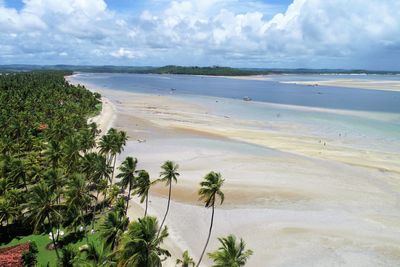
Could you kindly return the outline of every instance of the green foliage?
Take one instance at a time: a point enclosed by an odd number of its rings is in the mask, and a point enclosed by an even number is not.
[[[165,74],[177,74],[200,75],[223,76],[238,76],[251,75],[258,74],[254,71],[246,70],[227,67],[221,67],[217,66],[209,67],[196,67],[198,66],[189,67],[169,65],[170,66],[166,66],[145,71],[148,73]]]
[[[78,251],[76,247],[70,244],[71,245],[64,246],[62,249],[62,255],[59,261],[59,265],[63,267],[73,267],[73,264],[78,254]]]
[[[34,242],[30,242],[29,250],[24,252],[23,251],[22,257],[24,266],[31,267],[37,266],[36,265],[37,261],[37,257],[36,254],[38,253],[38,249],[36,243],[36,242],[32,241]]]
[[[220,198],[220,204],[222,204],[224,200],[224,194],[221,190],[224,180],[222,178],[220,173],[210,172],[205,176],[203,181],[200,184],[201,187],[199,191],[200,199],[201,200],[205,202],[205,206],[208,207],[214,206],[217,196]]]
[[[162,261],[171,256],[168,250],[162,249],[160,246],[168,235],[167,227],[164,227],[159,235],[157,237],[158,225],[157,218],[147,216],[129,224],[127,233],[123,237],[122,245],[121,245],[116,254],[120,266],[143,267],[158,267],[162,266]]]
[[[214,252],[208,254],[210,258],[214,261],[213,267],[237,267],[244,266],[249,258],[253,254],[252,250],[245,250],[245,243],[242,238],[238,243],[234,235],[230,235],[224,238],[218,238],[222,246],[218,248],[218,250]]]
[[[182,255],[182,259],[177,259],[176,262],[176,266],[183,267],[188,267],[192,266],[193,267],[195,266],[195,261],[194,263],[193,258],[191,258],[188,251],[186,251],[188,250],[184,251]]]

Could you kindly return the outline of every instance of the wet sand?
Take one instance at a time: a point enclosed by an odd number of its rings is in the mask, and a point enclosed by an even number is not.
[[[348,88],[373,89],[373,90],[396,91],[400,91],[400,81],[392,81],[376,80],[372,81],[370,80],[348,79],[337,79],[333,80],[311,81],[293,81],[281,82],[283,83],[292,84],[296,84],[312,86],[330,86]]]
[[[173,186],[171,209],[166,222],[172,235],[167,244],[175,259],[186,249],[197,259],[205,242],[209,225],[210,211],[202,206],[197,197],[198,184],[206,173],[212,170],[221,172],[226,181],[223,189],[226,195],[226,202],[217,207],[213,233],[208,250],[212,251],[218,247],[217,237],[233,234],[243,238],[254,253],[247,266],[397,266],[400,261],[400,173],[400,154],[395,152],[366,150],[351,144],[344,144],[335,139],[327,140],[328,146],[323,146],[319,141],[321,137],[299,135],[296,131],[297,125],[272,125],[267,129],[261,130],[257,121],[245,121],[235,118],[226,118],[203,107],[171,97],[131,93],[111,90],[96,89],[114,105],[116,114],[113,126],[127,131],[130,138],[120,160],[129,155],[138,157],[139,167],[149,171],[152,179],[158,178],[159,167],[166,160],[173,160],[180,164],[180,176],[178,184]],[[151,191],[149,213],[161,217],[165,213],[167,190],[163,185],[155,185]],[[142,211],[134,201],[129,211],[131,218],[140,215]],[[166,266],[174,266],[174,260],[170,260]],[[203,266],[210,266],[210,262],[206,259]]]

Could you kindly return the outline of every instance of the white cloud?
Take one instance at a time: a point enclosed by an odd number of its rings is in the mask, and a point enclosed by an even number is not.
[[[104,0],[24,0],[25,5],[20,11],[4,7],[4,2],[0,0],[0,46],[8,49],[0,51],[0,62],[12,63],[10,58],[20,63],[35,60],[35,63],[61,63],[94,64],[126,64],[131,58],[144,65],[183,64],[256,66],[301,67],[331,67],[400,68],[396,63],[400,60],[400,17],[397,12],[400,8],[400,0],[296,0],[282,13],[277,13],[278,7],[255,0],[176,0],[169,3],[163,1],[162,9],[149,8],[140,12],[136,16],[123,14],[110,10]],[[380,65],[382,54],[387,56],[393,60],[386,60],[384,65]]]
[[[118,58],[125,58],[132,59],[137,58],[141,56],[141,53],[136,52],[134,51],[128,50],[124,48],[119,48],[119,49],[110,53],[111,56]]]

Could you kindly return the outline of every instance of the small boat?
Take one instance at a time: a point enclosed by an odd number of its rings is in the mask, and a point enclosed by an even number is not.
[[[248,96],[246,96],[242,98],[244,99],[242,100],[247,101],[251,101],[252,99]]]

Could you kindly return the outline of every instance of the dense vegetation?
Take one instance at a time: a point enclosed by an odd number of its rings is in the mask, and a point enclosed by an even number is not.
[[[65,81],[66,72],[36,72],[34,73],[13,73],[0,75],[0,103],[2,108],[0,115],[0,243],[7,246],[34,240],[37,248],[24,255],[24,261],[32,265],[37,262],[33,255],[38,252],[37,265],[42,266],[130,266],[151,267],[160,266],[171,254],[163,246],[163,242],[168,236],[168,226],[163,226],[169,210],[172,188],[172,184],[178,182],[179,166],[170,160],[161,165],[160,179],[151,180],[147,171],[137,169],[137,158],[127,157],[118,168],[115,159],[123,150],[127,140],[126,133],[112,128],[105,134],[100,132],[95,123],[88,123],[88,118],[96,114],[100,107],[100,94],[92,93],[81,86],[74,86]],[[243,240],[237,242],[235,237],[231,235],[220,239],[221,247],[208,255],[214,262],[214,266],[243,266],[253,252],[246,250]],[[215,205],[223,203],[224,199],[222,188],[224,180],[219,173],[209,172],[200,185],[199,196],[207,208],[211,208],[211,221],[206,243],[196,266],[200,265],[211,236],[215,209]],[[147,215],[147,211],[150,187],[157,182],[165,183],[169,188],[169,194],[166,211],[161,223],[154,217]],[[145,202],[145,211],[143,217],[131,222],[127,216],[131,195],[139,196],[141,203]],[[196,264],[186,250],[180,259],[176,259],[177,266],[192,266]],[[114,177],[118,179],[118,183],[114,183]]]
[[[356,69],[313,69],[299,68],[295,69],[273,68],[234,68],[217,66],[209,67],[187,66],[176,66],[172,65],[160,67],[153,67],[147,66],[143,67],[135,66],[92,66],[70,65],[0,65],[0,72],[36,71],[40,70],[85,72],[98,73],[143,73],[166,74],[177,74],[200,75],[244,76],[249,75],[287,74],[374,74],[391,75],[400,74],[400,71],[380,71]]]

